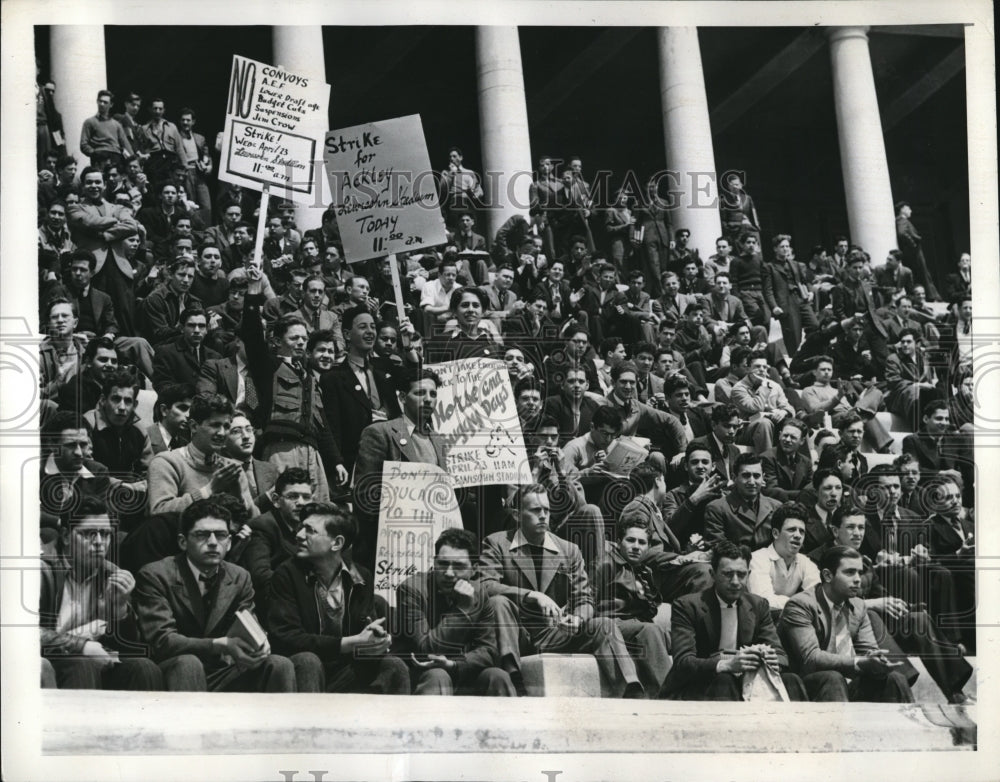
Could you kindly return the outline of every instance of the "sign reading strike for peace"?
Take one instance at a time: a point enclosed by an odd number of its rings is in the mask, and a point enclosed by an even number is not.
[[[435,542],[443,530],[453,527],[462,528],[462,521],[451,477],[436,465],[417,463],[386,461],[384,465],[382,477],[374,589],[393,607],[397,586],[412,575],[428,572],[433,564]]]
[[[327,132],[324,155],[338,225],[346,259],[352,263],[372,258],[441,244],[446,241],[445,225],[440,209],[437,185],[429,160],[420,115],[403,117]]]
[[[234,55],[228,99],[219,178],[225,181],[257,190],[269,187],[271,195],[301,202],[312,202],[319,182],[316,173],[318,147],[328,127],[328,109],[330,86],[317,77],[290,73],[282,68]]]
[[[457,487],[502,483],[521,484],[531,483],[532,479],[519,419],[506,366],[500,359],[470,358],[429,365],[441,378],[435,415],[435,429],[449,439],[448,470]]]

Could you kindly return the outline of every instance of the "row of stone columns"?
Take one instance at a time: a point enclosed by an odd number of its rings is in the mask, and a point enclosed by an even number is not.
[[[867,249],[877,265],[896,244],[892,194],[866,27],[833,27],[829,35],[840,150],[851,240]],[[718,195],[713,143],[697,27],[666,27],[657,29],[661,101],[667,167],[680,175],[676,183],[682,193],[675,224],[692,230],[691,246],[710,249],[721,232],[718,210],[711,207]],[[529,176],[516,174],[533,170],[522,66],[517,28],[488,26],[476,29],[476,48],[483,171],[506,172],[506,179],[499,182],[499,208],[489,211],[491,236],[512,214],[527,214]],[[58,100],[64,123],[68,152],[78,156],[80,129],[84,120],[95,112],[96,92],[107,84],[104,30],[101,26],[56,26],[51,26],[51,73],[59,88]],[[277,26],[272,29],[274,62],[296,72],[313,72],[325,77],[322,31],[319,25],[303,26]],[[304,229],[319,225],[319,210],[300,205],[297,209],[297,224]]]

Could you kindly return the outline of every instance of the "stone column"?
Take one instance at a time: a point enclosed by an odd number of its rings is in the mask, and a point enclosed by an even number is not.
[[[686,228],[691,231],[689,247],[698,249],[703,259],[715,252],[715,239],[721,235],[721,224],[718,206],[718,187],[708,105],[697,31],[696,27],[664,27],[657,30],[662,116],[667,167],[673,173],[659,190],[664,198],[668,189],[672,192],[678,209],[671,214],[673,229]]]
[[[486,235],[490,242],[501,225],[516,213],[528,218],[532,164],[523,75],[517,27],[480,26],[476,31],[477,72],[485,197],[492,206],[488,211],[488,225],[479,225],[478,230]],[[494,172],[492,181],[488,172]]]
[[[318,25],[308,26],[273,26],[272,31],[273,64],[294,73],[311,75],[327,83],[322,27]],[[303,232],[320,226],[324,207],[295,202],[295,219],[299,230]],[[325,206],[330,197],[324,170],[320,161],[315,170],[321,201]],[[317,160],[322,161],[322,147],[317,147]]]
[[[80,152],[80,139],[84,119],[97,114],[97,92],[108,87],[104,27],[99,25],[53,25],[50,29],[50,75],[56,84],[55,107],[61,113],[66,140],[67,152],[77,158],[79,171],[89,164],[89,158]]]
[[[867,27],[838,27],[829,32],[834,94],[842,169],[851,240],[869,252],[874,266],[882,265],[889,250],[897,246],[892,195],[881,120],[868,44]]]

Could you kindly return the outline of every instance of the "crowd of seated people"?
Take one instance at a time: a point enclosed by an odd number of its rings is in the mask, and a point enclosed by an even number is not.
[[[487,215],[457,147],[440,181],[449,239],[444,245],[348,265],[332,207],[324,211],[321,227],[300,232],[292,204],[275,199],[268,204],[261,255],[254,254],[260,194],[212,179],[212,155],[187,108],[170,123],[164,102],[155,98],[142,125],[142,96],[129,94],[123,114],[111,117],[115,97],[102,90],[97,115],[84,126],[89,162],[50,150],[40,156],[38,203],[41,400],[42,684],[68,688],[524,695],[523,657],[550,651],[594,654],[604,697],[743,700],[753,677],[767,677],[791,699],[909,701],[917,674],[906,655],[919,656],[945,699],[965,703],[975,645],[975,567],[971,304],[967,253],[950,279],[951,301],[931,302],[895,249],[883,264],[839,237],[832,256],[811,237],[764,233],[744,192],[713,249],[695,246],[653,189],[596,204],[576,157],[559,177],[553,158],[541,158],[530,212],[483,236]],[[533,482],[460,493],[462,525],[437,538],[430,570],[409,575],[389,602],[374,589],[380,501],[386,461],[424,462],[448,469],[449,437],[436,430],[437,363],[472,357],[497,358],[511,384]],[[262,642],[233,630],[250,613],[267,634]],[[403,284],[404,318],[394,304],[392,262]],[[629,448],[641,455],[626,471],[613,466]]]

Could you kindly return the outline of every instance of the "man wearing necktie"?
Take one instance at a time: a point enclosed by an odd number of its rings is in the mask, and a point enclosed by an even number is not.
[[[167,690],[187,691],[295,692],[295,669],[291,660],[271,654],[268,642],[257,648],[242,637],[228,636],[238,611],[254,611],[254,593],[248,571],[224,560],[231,540],[229,511],[213,499],[204,499],[192,504],[182,513],[178,538],[181,553],[146,565],[138,574],[134,602],[143,636],[150,647],[151,656],[159,664]]]
[[[256,441],[256,436],[250,419],[244,412],[238,409],[234,415],[223,451],[224,455],[240,462],[247,480],[250,493],[259,509],[268,506],[267,495],[273,487],[279,473],[276,467],[269,462],[253,458]]]
[[[208,328],[207,312],[199,304],[186,309],[180,316],[182,331],[181,335],[171,342],[157,346],[154,357],[152,382],[156,391],[171,383],[186,383],[195,384],[199,378],[202,366],[207,360],[217,360],[221,358],[220,354],[204,346],[204,342]]]
[[[930,546],[932,561],[937,565],[948,570],[955,586],[955,602],[960,624],[959,631],[962,641],[971,653],[975,653],[976,640],[975,617],[976,595],[975,524],[970,512],[963,509],[961,489],[953,477],[942,477],[936,494],[937,504],[941,509],[930,518]],[[957,624],[953,618],[950,624]]]
[[[607,697],[641,698],[653,695],[644,691],[620,631],[610,617],[594,617],[594,598],[579,547],[548,532],[550,513],[548,491],[538,483],[520,487],[512,503],[518,514],[518,527],[514,530],[494,533],[484,540],[480,563],[480,578],[496,615],[500,664],[520,691],[524,686],[521,670],[521,652],[526,635],[534,652],[585,652],[595,654],[600,673],[602,694]]]
[[[699,593],[682,596],[673,603],[671,626],[674,664],[660,692],[660,697],[672,699],[742,701],[743,677],[764,666],[779,674],[791,700],[807,700],[803,683],[798,676],[787,671],[788,659],[776,632],[767,601],[747,591],[750,551],[725,540],[713,549],[711,562],[714,583]]]
[[[888,657],[886,650],[878,648],[864,601],[859,596],[863,566],[862,555],[856,550],[846,546],[832,546],[823,555],[819,564],[822,582],[813,588],[790,597],[782,612],[778,625],[794,664],[799,666],[812,700],[870,701],[894,703],[914,701],[904,674],[896,670],[903,662]],[[823,681],[823,692],[819,691],[816,676],[819,672],[833,677]]]

